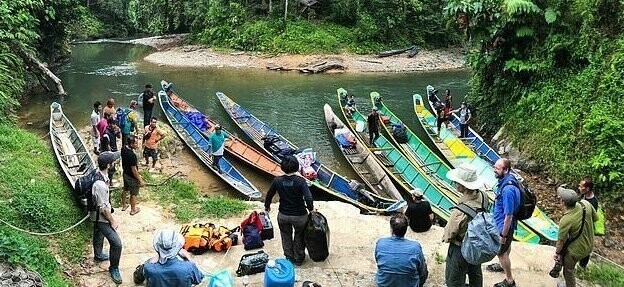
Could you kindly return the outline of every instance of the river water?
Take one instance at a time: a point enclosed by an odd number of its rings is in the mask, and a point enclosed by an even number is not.
[[[262,120],[274,127],[295,144],[301,147],[313,147],[320,159],[331,168],[348,177],[356,176],[340,152],[326,128],[323,115],[323,104],[329,103],[339,115],[336,93],[336,89],[342,87],[355,94],[359,108],[368,112],[371,106],[368,95],[371,91],[377,91],[382,95],[387,106],[415,132],[424,136],[424,132],[418,123],[412,107],[412,93],[425,93],[425,85],[432,84],[442,92],[446,88],[451,89],[456,106],[468,91],[469,71],[424,72],[420,73],[383,73],[365,74],[357,73],[309,75],[292,72],[278,72],[250,69],[208,68],[170,68],[148,63],[141,59],[154,50],[148,46],[110,43],[82,44],[73,46],[71,59],[57,74],[62,80],[68,95],[61,99],[43,96],[34,98],[21,109],[21,122],[30,122],[30,127],[36,131],[47,131],[46,121],[49,117],[49,104],[54,101],[60,101],[66,114],[76,127],[88,126],[93,101],[98,100],[104,104],[108,98],[115,98],[117,106],[125,106],[141,92],[146,83],[152,83],[156,90],[161,79],[174,83],[174,90],[192,104],[231,131],[243,137],[244,135],[227,116],[214,93],[218,91],[223,92]],[[260,173],[241,166],[241,171],[262,189],[269,182]],[[154,116],[163,115],[157,107]]]

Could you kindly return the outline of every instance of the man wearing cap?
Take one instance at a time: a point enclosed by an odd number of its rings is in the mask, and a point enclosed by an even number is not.
[[[494,206],[493,215],[497,224],[501,238],[501,248],[498,255],[499,261],[505,273],[506,278],[502,281],[494,285],[494,287],[512,287],[516,286],[512,273],[511,267],[510,256],[511,244],[513,240],[513,235],[517,227],[517,221],[514,216],[520,206],[521,200],[521,196],[518,181],[511,172],[511,162],[506,158],[501,158],[494,164],[494,170],[496,178],[498,178],[498,186]]]
[[[201,271],[197,268],[196,264],[190,261],[190,255],[182,248],[185,242],[184,237],[177,231],[170,229],[163,229],[156,234],[153,240],[153,246],[158,255],[147,262],[144,266],[144,273],[147,287],[178,287],[176,286],[185,287],[200,284],[204,277]]]
[[[381,121],[380,116],[378,112],[378,108],[374,105],[370,114],[369,114],[367,118],[369,135],[370,146],[372,147],[376,147],[375,141],[380,135],[379,133]]]
[[[152,117],[152,113],[154,105],[155,100],[156,98],[152,90],[152,85],[150,84],[146,84],[145,89],[142,94],[143,94],[142,101],[143,99],[143,105],[144,123],[144,127],[147,127],[150,123]]]
[[[217,170],[220,173],[222,173],[219,163],[223,156],[225,144],[226,139],[230,137],[224,131],[223,133],[221,125],[217,124],[215,127],[214,132],[209,135],[209,140],[211,147],[210,151],[212,155],[213,162],[212,163],[213,168]]]
[[[120,158],[120,152],[114,152],[106,151],[100,153],[98,157],[98,167],[99,171],[96,174],[96,180],[93,185],[92,190],[92,202],[96,209],[90,212],[90,218],[94,223],[93,241],[94,259],[98,262],[110,260],[109,272],[113,281],[118,284],[122,284],[122,278],[119,269],[119,265],[122,248],[122,243],[120,238],[116,231],[119,226],[119,222],[112,216],[112,209],[110,201],[108,169]],[[110,247],[110,255],[102,253],[104,237],[108,240]]]
[[[128,137],[129,135],[134,134],[138,131],[138,122],[139,118],[138,114],[136,110],[137,101],[133,100],[130,103],[129,107],[124,110],[126,117],[126,122],[118,125],[122,127],[121,131],[122,137],[122,147],[126,146]]]
[[[468,225],[470,218],[458,209],[453,208],[443,234],[443,242],[449,243],[448,253],[446,258],[445,281],[447,287],[464,287],[466,278],[468,276],[470,287],[479,287],[483,286],[483,278],[481,265],[473,265],[467,262],[461,253],[461,244],[467,232]],[[479,190],[484,187],[483,181],[479,178],[475,167],[469,164],[465,163],[458,166],[458,168],[451,170],[445,176],[454,182],[457,189],[462,195],[458,200],[458,204],[462,203],[474,209],[487,209],[487,202],[484,202],[484,198],[488,198]]]
[[[377,241],[375,248],[375,259],[377,263],[377,270],[375,280],[378,287],[423,287],[428,276],[428,271],[422,247],[419,242],[403,238],[408,228],[408,219],[403,214],[399,213],[392,216],[390,220],[390,224],[392,235],[391,237],[381,238]]]
[[[452,111],[454,113],[458,113],[459,115],[460,127],[461,138],[466,138],[468,134],[468,130],[469,124],[468,124],[471,118],[471,114],[470,109],[468,109],[466,102],[462,102],[460,108]]]
[[[578,200],[578,194],[573,190],[560,187],[556,190],[566,211],[559,222],[559,232],[556,247],[556,252],[554,258],[556,262],[562,263],[563,267],[563,274],[565,281],[567,287],[576,287],[575,274],[575,267],[578,261],[590,255],[594,247],[594,222],[598,220],[598,216],[591,204],[585,200]],[[583,214],[585,219],[583,220]]]
[[[409,225],[411,229],[415,232],[424,232],[428,231],[431,227],[433,218],[433,213],[429,202],[424,200],[424,195],[421,189],[417,188],[413,190],[412,189],[411,193],[413,201],[409,203],[407,208],[405,214],[409,221]]]

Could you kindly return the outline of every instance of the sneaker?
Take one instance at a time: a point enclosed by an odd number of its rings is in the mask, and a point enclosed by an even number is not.
[[[109,260],[109,254],[107,253],[103,253],[99,256],[94,256],[94,260],[97,262],[101,262]]]
[[[498,283],[494,284],[494,287],[516,287],[515,281],[509,282],[505,279],[504,280]]]
[[[122,282],[122,278],[120,272],[118,268],[111,268],[113,269],[109,269],[109,272],[114,283],[115,282],[117,284],[121,284]]]

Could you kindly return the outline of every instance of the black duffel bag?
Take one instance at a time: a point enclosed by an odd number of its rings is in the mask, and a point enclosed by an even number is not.
[[[253,275],[259,273],[264,272],[267,263],[269,259],[269,255],[262,250],[255,253],[245,254],[241,257],[238,268],[236,272],[237,276]]]
[[[323,261],[329,256],[330,234],[330,230],[326,218],[321,213],[314,211],[309,214],[307,223],[304,232],[304,241],[310,257],[315,262]]]

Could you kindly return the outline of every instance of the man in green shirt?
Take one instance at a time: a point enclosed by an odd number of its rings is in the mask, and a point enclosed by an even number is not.
[[[213,161],[212,166],[220,173],[222,173],[219,163],[223,156],[224,150],[224,145],[225,139],[230,137],[226,133],[222,131],[222,127],[220,125],[216,125],[213,133],[209,135],[209,140],[211,147],[210,151],[212,155]]]
[[[562,263],[563,267],[563,275],[566,283],[566,287],[576,287],[575,274],[575,267],[578,261],[590,255],[594,247],[594,222],[598,220],[598,216],[595,210],[589,202],[585,200],[578,200],[578,195],[574,190],[558,187],[557,192],[565,208],[565,212],[559,223],[559,233],[556,248],[555,261]],[[583,222],[583,215],[585,212],[585,219]]]

